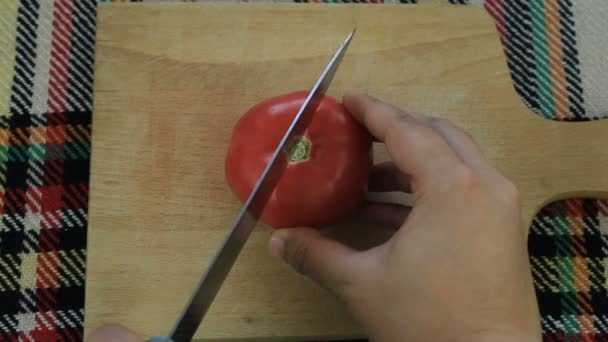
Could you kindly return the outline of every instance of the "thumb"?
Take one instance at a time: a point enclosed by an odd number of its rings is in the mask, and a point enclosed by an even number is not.
[[[89,336],[87,341],[92,342],[143,342],[134,332],[123,326],[114,324],[115,325],[106,325],[98,328],[93,331]]]
[[[291,228],[277,230],[271,238],[270,243],[271,254],[281,258],[294,268],[298,272],[309,277],[338,296],[343,296],[348,289],[356,282],[357,274],[361,269],[361,263],[356,262],[359,257],[358,252],[334,240],[325,237],[320,231],[310,228]]]

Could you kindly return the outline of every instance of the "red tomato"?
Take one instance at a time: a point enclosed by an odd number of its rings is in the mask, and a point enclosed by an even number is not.
[[[261,217],[262,221],[276,228],[282,228],[298,226],[309,226],[316,227],[333,223],[351,214],[362,204],[366,190],[372,158],[372,139],[368,132],[351,117],[342,104],[330,97],[325,96],[320,103],[306,131],[300,136],[294,137],[280,158],[287,158],[287,166],[269,199]],[[234,127],[233,134],[225,163],[225,172],[228,184],[242,202],[246,201],[256,182],[265,168],[278,144],[307,96],[308,92],[302,91],[279,96],[259,103],[246,112]]]

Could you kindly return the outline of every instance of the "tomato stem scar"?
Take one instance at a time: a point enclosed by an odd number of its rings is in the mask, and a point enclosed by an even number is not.
[[[308,139],[303,136],[294,136],[287,144],[286,149],[287,159],[289,163],[299,163],[304,162],[310,159],[311,153],[311,143]]]

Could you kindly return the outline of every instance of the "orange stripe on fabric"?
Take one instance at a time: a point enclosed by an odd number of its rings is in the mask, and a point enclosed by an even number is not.
[[[578,251],[581,251],[586,254],[586,249],[584,245],[584,236],[581,234],[573,234],[570,239],[571,239],[571,243],[570,250],[573,254],[574,255],[580,255],[582,254]],[[578,221],[580,220],[572,220],[572,222]]]
[[[8,146],[9,144],[9,134],[10,132],[8,128],[2,128],[4,129],[0,129],[0,146]]]
[[[26,144],[29,142],[29,128],[13,128],[15,129],[9,131],[9,137],[10,145],[16,146]]]
[[[72,136],[67,135],[69,141],[85,141],[90,140],[90,135],[88,131],[84,126],[85,125],[70,125],[66,126],[66,133],[68,132],[72,134]]]
[[[561,25],[559,11],[557,0],[545,0],[545,22],[546,36],[548,41],[549,57],[549,62],[551,81],[552,96],[555,103],[555,114],[556,118],[561,120],[573,117],[569,110],[570,106],[570,102],[568,97],[565,72],[564,56],[562,40],[560,29]]]
[[[582,315],[578,317],[579,328],[579,332],[578,336],[581,342],[587,342],[587,341],[591,342],[595,341],[594,324],[593,325],[594,320],[591,315]]]
[[[64,143],[66,139],[65,126],[51,126],[46,129],[46,142],[49,143],[54,143],[59,144]]]
[[[589,293],[591,284],[590,283],[589,265],[589,261],[586,257],[582,256],[576,256],[572,258],[573,271],[575,278],[575,287],[578,292],[584,292]],[[583,298],[582,302],[583,301],[589,301]]]
[[[589,317],[593,312],[590,294],[591,285],[589,260],[586,255],[587,251],[585,245],[584,226],[582,218],[584,217],[585,213],[583,209],[583,200],[579,199],[573,199],[565,201],[568,211],[567,215],[569,224],[570,239],[571,243],[570,250],[573,256],[571,260],[574,288],[576,291],[576,304],[577,310],[580,315],[578,318],[580,331],[589,331]]]
[[[35,128],[31,128],[30,134],[31,133],[30,143],[35,144],[43,144],[45,141],[45,135],[46,128],[44,127],[33,127]]]
[[[573,235],[582,236],[584,232],[584,225],[582,219],[585,215],[583,208],[583,204],[581,199],[570,199],[566,200],[566,204],[568,211],[567,216],[570,220],[569,225],[569,232]]]
[[[549,54],[552,85],[552,89],[554,93],[554,99],[559,102],[561,106],[557,110],[556,115],[561,113],[567,116],[569,113],[569,107],[570,103],[568,98],[567,89],[564,59],[563,49],[561,39],[561,33],[553,27],[547,23],[547,32],[548,48],[551,53]],[[560,18],[554,18],[558,21]]]

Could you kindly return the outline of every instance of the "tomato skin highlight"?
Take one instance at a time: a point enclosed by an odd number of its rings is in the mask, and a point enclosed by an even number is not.
[[[346,110],[342,104],[326,95],[321,101],[306,130],[299,139],[299,146],[293,140],[291,146],[295,152],[291,154],[293,161],[288,163],[261,216],[262,221],[276,228],[283,228],[303,226],[318,227],[334,223],[350,215],[360,207],[364,201],[372,160],[372,137]],[[235,125],[225,163],[225,172],[227,183],[241,202],[245,202],[297,112],[308,95],[308,91],[300,91],[278,96],[261,102],[248,110]],[[280,157],[285,162],[289,155],[286,148]]]

